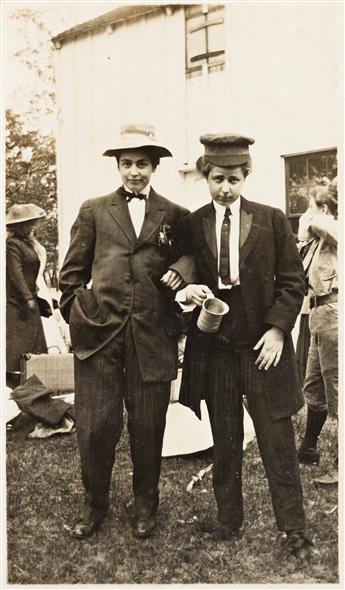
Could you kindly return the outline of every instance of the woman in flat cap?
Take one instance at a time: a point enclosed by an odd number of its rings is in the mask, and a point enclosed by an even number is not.
[[[6,216],[6,224],[8,232],[6,243],[6,365],[7,382],[9,386],[15,386],[20,368],[20,354],[25,353],[47,353],[47,346],[42,324],[41,315],[38,304],[36,283],[40,268],[43,248],[34,237],[35,226],[47,215],[43,209],[33,204],[17,204],[10,207]]]
[[[249,137],[232,134],[205,134],[200,139],[206,151],[196,164],[207,183],[213,201],[179,221],[176,242],[181,245],[180,255],[193,255],[199,280],[197,284],[190,284],[177,295],[178,300],[195,303],[194,317],[187,339],[179,401],[190,407],[200,416],[200,400],[205,399],[208,407],[214,442],[213,484],[218,508],[217,527],[222,538],[236,535],[244,519],[242,487],[243,409],[242,396],[246,396],[269,486],[278,529],[283,532],[283,552],[302,559],[308,557],[312,543],[305,534],[305,519],[301,484],[291,416],[303,406],[303,399],[299,385],[291,332],[302,304],[305,287],[303,266],[287,219],[282,210],[246,200],[240,193],[251,168],[249,146],[255,142]],[[231,310],[223,318],[219,330],[211,335],[198,329],[197,322],[202,302],[213,294],[227,304]]]

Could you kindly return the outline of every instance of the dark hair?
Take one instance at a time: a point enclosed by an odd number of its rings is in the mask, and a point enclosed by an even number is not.
[[[28,232],[30,232],[32,227],[34,227],[39,220],[37,219],[30,219],[32,220],[28,220],[20,222],[16,222],[11,224],[7,224],[6,226],[8,231],[11,231],[18,238],[22,238],[28,234]]]
[[[14,232],[18,229],[21,230],[35,225],[38,220],[38,218],[34,218],[29,220],[13,222],[14,223],[7,223],[6,226],[8,229]]]
[[[154,169],[158,166],[160,162],[160,158],[156,151],[155,147],[145,147],[143,148],[136,148],[139,150],[145,152],[145,153],[147,157],[150,161]],[[120,152],[115,156],[118,164],[119,164],[119,160],[122,152]],[[134,151],[137,149],[135,148],[131,148],[127,150],[122,150],[125,151]]]
[[[211,171],[216,165],[207,161],[204,157],[200,157],[196,163],[196,167],[199,172],[207,179]],[[247,161],[241,165],[219,166],[225,168],[235,168],[240,167],[245,179],[252,170],[252,162],[250,156]]]
[[[310,195],[314,200],[317,206],[327,205],[329,210],[332,215],[337,216],[338,210],[338,200],[337,185],[331,184],[326,188],[322,187],[316,187],[311,190]]]

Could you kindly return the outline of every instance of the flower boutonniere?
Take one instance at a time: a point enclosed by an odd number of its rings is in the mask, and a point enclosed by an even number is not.
[[[173,241],[172,229],[171,225],[165,224],[163,224],[160,228],[157,237],[157,242],[158,246],[163,247],[163,246],[170,247],[173,245],[174,239]]]

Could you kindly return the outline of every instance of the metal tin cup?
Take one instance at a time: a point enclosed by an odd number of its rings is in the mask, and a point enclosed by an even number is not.
[[[212,333],[217,332],[221,323],[223,316],[229,312],[229,307],[226,303],[219,299],[214,297],[209,297],[203,301],[202,307],[197,321],[197,325],[199,329],[203,332],[208,333]]]

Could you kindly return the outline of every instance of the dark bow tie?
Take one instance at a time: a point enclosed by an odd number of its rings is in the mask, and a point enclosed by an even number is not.
[[[133,198],[137,198],[140,200],[146,200],[146,196],[147,195],[138,193],[140,194],[131,193],[127,191],[123,191],[124,197],[125,195],[126,201],[127,203],[131,201]]]

